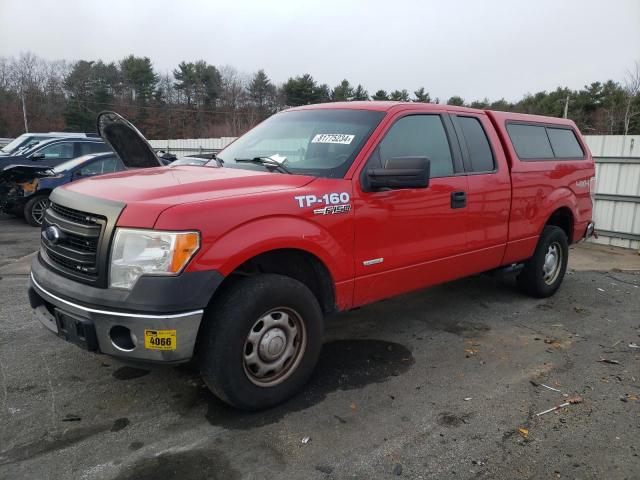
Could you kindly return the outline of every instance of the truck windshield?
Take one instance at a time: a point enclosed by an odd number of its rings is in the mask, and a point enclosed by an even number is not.
[[[224,167],[281,172],[276,166],[280,162],[290,173],[331,178],[339,178],[343,177],[366,141],[386,112],[349,109],[318,109],[283,112],[271,117],[237,140],[216,156],[222,160]],[[245,159],[270,158],[274,162],[249,162]]]

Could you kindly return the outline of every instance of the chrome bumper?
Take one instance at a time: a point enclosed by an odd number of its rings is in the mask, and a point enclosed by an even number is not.
[[[595,226],[594,222],[589,222],[589,223],[586,229],[584,237],[583,237],[585,240],[590,238],[594,236],[597,238],[597,235],[595,231]]]
[[[32,273],[30,281],[33,290],[47,303],[34,307],[34,315],[46,328],[60,336],[68,338],[59,331],[59,321],[55,315],[66,316],[88,326],[87,331],[91,330],[92,325],[97,343],[97,350],[105,354],[126,359],[158,363],[177,363],[188,361],[193,355],[198,330],[203,314],[203,309],[174,314],[158,315],[119,312],[86,307],[61,298],[39,285]],[[145,330],[176,330],[175,350],[158,350],[145,348]],[[123,327],[129,331],[131,343],[126,349],[113,342],[118,340],[117,332],[122,333],[124,329],[115,327]]]

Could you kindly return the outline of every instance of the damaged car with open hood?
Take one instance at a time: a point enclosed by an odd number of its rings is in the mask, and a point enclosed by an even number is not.
[[[594,161],[575,124],[571,120],[443,105],[375,101],[309,105],[279,112],[252,129],[204,164],[163,166],[139,130],[113,111],[98,116],[98,130],[128,168],[152,167],[86,178],[52,191],[42,222],[41,248],[31,265],[29,299],[38,321],[58,336],[85,349],[136,364],[178,364],[194,360],[211,392],[234,407],[251,410],[273,406],[290,398],[304,386],[318,361],[323,339],[324,316],[484,271],[512,273],[521,291],[536,297],[550,297],[560,289],[567,267],[569,245],[593,235],[592,196],[595,183]]]
[[[71,182],[90,177],[124,170],[125,166],[119,158],[113,153],[102,153],[85,155],[65,162],[53,167],[29,164],[23,165],[10,165],[0,172],[0,211],[10,214],[21,216],[32,226],[41,226],[49,201],[49,197],[53,189]]]

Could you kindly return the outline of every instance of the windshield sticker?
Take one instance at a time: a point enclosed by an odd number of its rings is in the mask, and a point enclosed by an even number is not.
[[[316,134],[310,143],[318,143],[339,144],[343,144],[347,145],[351,144],[356,135],[340,134]]]

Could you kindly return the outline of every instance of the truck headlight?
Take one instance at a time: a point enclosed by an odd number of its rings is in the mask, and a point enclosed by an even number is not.
[[[170,276],[179,274],[200,246],[200,237],[198,232],[170,232],[153,230],[117,228],[111,252],[110,281],[110,287],[131,289],[141,275],[161,275]]]

